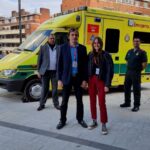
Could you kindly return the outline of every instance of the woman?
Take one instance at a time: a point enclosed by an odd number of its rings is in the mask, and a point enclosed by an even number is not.
[[[100,114],[102,126],[102,134],[106,135],[108,133],[106,125],[107,121],[108,121],[107,116],[107,111],[105,101],[105,92],[108,92],[111,84],[112,74],[111,76],[112,68],[112,64],[113,64],[111,56],[106,52],[102,50],[103,44],[103,42],[101,38],[99,37],[95,37],[92,44],[92,50],[89,54],[88,59],[88,66],[89,84],[89,91],[90,101],[91,115],[93,120],[91,125],[87,128],[92,129],[96,127],[97,127],[97,122],[96,103],[96,95],[98,94],[99,105],[100,109]]]

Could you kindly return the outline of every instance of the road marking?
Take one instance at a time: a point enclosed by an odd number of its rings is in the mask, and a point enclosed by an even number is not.
[[[53,138],[55,139],[69,142],[82,145],[87,146],[93,148],[104,150],[125,150],[125,149],[117,147],[104,144],[92,141],[79,138],[71,136],[61,134],[49,131],[44,130],[31,127],[23,126],[25,125],[20,125],[12,123],[1,121],[0,122],[0,126],[4,127],[18,130],[30,133],[44,136]]]

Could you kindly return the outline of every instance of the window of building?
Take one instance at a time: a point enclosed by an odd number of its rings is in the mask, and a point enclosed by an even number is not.
[[[11,23],[15,23],[16,21],[16,17],[12,17],[11,19]]]
[[[105,50],[110,53],[117,53],[119,50],[119,45],[120,31],[117,29],[107,29],[106,31]]]
[[[27,17],[24,17],[24,21],[27,21],[28,20]]]
[[[9,19],[5,19],[5,24],[10,23],[10,20]]]
[[[139,7],[140,5],[140,1],[135,1],[135,6]]]
[[[122,0],[116,0],[117,3],[122,3]]]
[[[30,20],[33,20],[33,16],[30,16]]]
[[[30,16],[27,16],[27,20],[30,20]]]
[[[133,5],[134,4],[134,0],[116,0],[116,2],[121,3],[132,4]]]
[[[134,39],[135,37],[140,38],[141,42],[142,43],[146,44],[150,44],[150,32],[143,32],[135,31],[134,34]]]
[[[26,29],[30,29],[30,25],[28,23],[26,26]]]
[[[25,25],[22,25],[22,29],[25,29]]]
[[[148,2],[144,2],[144,8],[149,8],[149,6]]]
[[[11,30],[15,30],[18,29],[17,26],[13,26],[12,25]]]

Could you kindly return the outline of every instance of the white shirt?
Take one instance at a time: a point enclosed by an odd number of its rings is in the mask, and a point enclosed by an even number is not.
[[[53,51],[49,45],[49,56],[50,60],[49,65],[49,70],[56,70],[56,60],[57,62],[56,57],[57,57],[56,50],[56,45],[53,49]]]

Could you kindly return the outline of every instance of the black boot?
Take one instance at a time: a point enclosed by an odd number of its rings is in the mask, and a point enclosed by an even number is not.
[[[134,106],[131,111],[134,112],[140,111],[139,110],[139,106]]]
[[[62,122],[63,121],[60,121],[57,126],[56,129],[61,129],[67,124]]]
[[[37,111],[40,111],[44,109],[45,107],[45,105],[40,105],[37,109]]]
[[[124,103],[120,105],[121,108],[130,107],[132,105]]]

